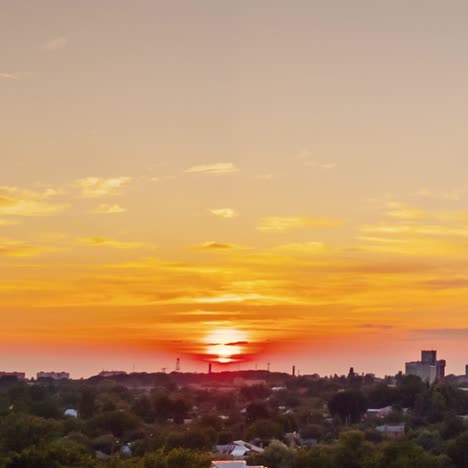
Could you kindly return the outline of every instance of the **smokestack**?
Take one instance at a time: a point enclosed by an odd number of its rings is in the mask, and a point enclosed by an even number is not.
[[[212,372],[212,363],[209,363],[208,369],[208,373],[211,374]]]
[[[292,370],[292,376],[296,377],[294,376],[296,376],[296,367],[297,366],[293,365]]]

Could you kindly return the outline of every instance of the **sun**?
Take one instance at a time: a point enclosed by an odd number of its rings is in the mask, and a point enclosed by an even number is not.
[[[245,346],[248,341],[248,336],[246,332],[233,328],[223,328],[221,329],[216,329],[211,331],[203,340],[207,345],[206,349],[206,353],[211,356],[214,356],[216,361],[220,363],[230,363],[239,360],[235,357],[241,356],[244,351]]]

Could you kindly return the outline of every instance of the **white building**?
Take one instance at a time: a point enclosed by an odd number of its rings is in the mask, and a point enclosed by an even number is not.
[[[437,380],[445,378],[445,372],[446,360],[437,360],[437,352],[434,350],[423,350],[421,353],[421,361],[407,362],[405,365],[405,371],[406,375],[414,375],[420,377],[425,382],[432,384]]]

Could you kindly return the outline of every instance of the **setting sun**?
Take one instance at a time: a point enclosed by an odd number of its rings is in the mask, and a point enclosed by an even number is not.
[[[247,335],[245,332],[235,329],[217,329],[212,331],[202,340],[207,343],[206,352],[209,358],[223,364],[239,361],[244,351],[244,346],[248,344]]]

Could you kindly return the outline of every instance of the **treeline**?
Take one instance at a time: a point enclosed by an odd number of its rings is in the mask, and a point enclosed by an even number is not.
[[[215,446],[243,440],[265,447],[265,452],[250,457],[248,462],[275,468],[433,468],[468,468],[468,428],[462,416],[468,414],[468,396],[463,390],[443,382],[428,386],[417,377],[400,375],[393,379],[378,380],[373,376],[293,377],[271,374],[264,382],[249,386],[232,386],[233,375],[205,376],[207,387],[200,385],[199,375],[194,383],[188,375],[178,374],[174,376],[161,374],[149,385],[147,380],[155,376],[135,376],[123,386],[122,379],[94,379],[87,381],[21,383],[9,378],[0,379],[0,466],[34,468],[99,467],[178,468],[209,468],[213,459],[230,458],[214,452]],[[406,429],[399,440],[391,440],[377,426],[399,424]],[[381,419],[366,416],[367,408],[390,408]],[[77,410],[79,417],[64,416],[67,409]]]

